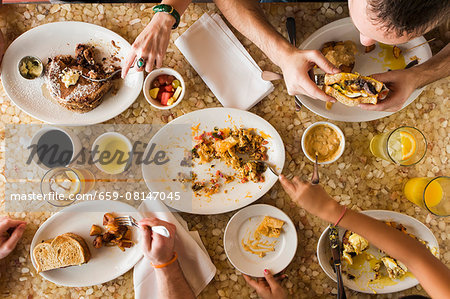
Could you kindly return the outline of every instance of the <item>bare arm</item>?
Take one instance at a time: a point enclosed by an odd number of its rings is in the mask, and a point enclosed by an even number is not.
[[[148,25],[143,30],[132,44],[132,48],[123,66],[122,73],[122,78],[125,78],[129,70],[133,65],[134,62],[140,58],[144,59],[145,65],[136,71],[144,71],[151,72],[155,67],[158,68],[162,66],[163,61],[170,39],[172,27],[175,23],[175,19],[172,15],[161,12],[155,14]],[[181,16],[191,2],[191,0],[165,0],[160,3],[164,4],[171,5]]]
[[[293,46],[280,34],[275,29],[265,18],[257,0],[215,0],[216,4],[227,19],[233,26],[262,50],[270,60],[282,69],[284,77],[289,94],[305,94],[311,97],[326,101],[334,102],[335,99],[327,95],[321,90],[314,83],[310,78],[308,72],[316,65],[328,73],[336,73],[340,71],[334,66],[317,50],[299,50]]]
[[[417,88],[423,87],[440,79],[445,77],[450,76],[450,44],[447,44],[442,50],[425,62],[410,69],[417,77]]]
[[[163,265],[171,261],[174,256],[174,252],[176,229],[175,225],[161,220],[157,218],[145,218],[139,222],[143,239],[143,246],[144,256],[154,265]],[[176,261],[166,266],[154,269],[156,275],[158,290],[158,298],[179,299],[191,299],[195,298],[194,294],[185,278],[178,261]],[[150,227],[158,225],[166,226],[170,233],[169,239],[151,231]]]
[[[158,294],[158,298],[182,299],[186,299],[195,298],[194,295],[187,282],[180,267],[178,262],[176,262],[164,268],[156,269],[155,270],[159,290]]]
[[[418,241],[399,231],[377,220],[360,213],[350,210],[348,210],[338,225],[362,236],[375,246],[404,263],[415,276],[430,296],[434,298],[450,298],[450,269],[441,262],[422,244]],[[310,213],[330,223],[335,223],[339,218],[343,211],[344,207],[331,198],[318,184],[314,186],[309,183],[302,182],[296,177],[291,181],[287,180],[284,176],[280,176],[280,180],[283,187],[292,199]]]

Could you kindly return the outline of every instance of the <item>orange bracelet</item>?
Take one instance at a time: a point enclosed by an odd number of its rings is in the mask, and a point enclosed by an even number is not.
[[[152,262],[151,265],[155,268],[163,268],[167,266],[168,266],[176,261],[178,257],[177,252],[174,252],[174,257],[169,261],[165,263],[158,265],[154,265]]]
[[[343,211],[339,218],[334,225],[334,226],[338,226],[338,225],[344,216],[347,210],[347,207],[345,206]]]

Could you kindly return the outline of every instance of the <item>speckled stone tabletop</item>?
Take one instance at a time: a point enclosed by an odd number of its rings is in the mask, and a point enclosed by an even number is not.
[[[449,173],[448,159],[450,152],[448,117],[450,108],[449,96],[450,88],[450,79],[446,78],[427,86],[419,98],[402,111],[380,120],[358,123],[335,122],[345,133],[347,145],[343,156],[335,163],[321,167],[321,177],[324,187],[336,200],[355,210],[382,209],[397,211],[415,217],[432,230],[439,242],[442,261],[450,266],[450,218],[438,218],[407,201],[402,193],[402,185],[408,178],[424,176],[432,177]],[[29,253],[30,243],[37,228],[49,217],[51,213],[7,213],[3,212],[5,183],[7,179],[4,175],[4,124],[41,123],[23,112],[10,101],[0,87],[0,116],[2,145],[0,151],[0,190],[2,197],[0,202],[1,214],[27,221],[29,224],[22,239],[13,253],[5,259],[0,261],[0,296],[7,298],[134,298],[132,271],[108,283],[86,288],[72,288],[60,287],[41,278],[32,267]],[[101,25],[118,33],[131,43],[152,17],[151,4],[93,4],[65,5],[25,5],[3,6],[0,21],[0,27],[9,43],[25,31],[45,23],[59,21],[82,21]],[[327,224],[293,205],[278,182],[267,194],[257,201],[277,206],[286,212],[296,224],[299,244],[296,256],[285,272],[289,277],[282,282],[293,298],[328,298],[336,295],[336,284],[320,269],[315,252],[317,240]],[[276,82],[275,91],[250,110],[270,122],[282,136],[286,149],[285,175],[294,174],[306,179],[310,176],[312,165],[301,151],[300,139],[304,129],[312,123],[323,119],[305,108],[295,113],[293,98],[287,94],[284,83]],[[234,212],[224,214],[208,216],[182,214],[192,230],[198,230],[217,270],[217,275],[202,293],[199,298],[256,298],[256,293],[246,285],[242,276],[228,261],[224,252],[222,236],[227,222]],[[182,74],[187,82],[186,98],[174,109],[168,111],[154,110],[141,95],[131,107],[108,123],[126,124],[141,123],[166,123],[177,117],[194,110],[221,105],[175,46],[171,43],[163,65],[174,68]],[[423,162],[411,167],[399,167],[380,160],[372,156],[369,150],[370,139],[376,134],[402,125],[411,125],[421,129],[428,141],[428,151]],[[285,20],[287,14],[295,15],[297,22],[297,39],[299,43],[320,27],[332,21],[348,16],[348,10],[345,3],[300,3],[296,4],[267,4],[263,7],[271,23],[286,37]],[[173,31],[171,37],[172,42],[205,12],[218,10],[214,4],[196,4],[190,6],[182,18],[179,29]],[[236,34],[262,69],[279,71],[250,40]],[[440,30],[434,30],[425,37],[438,37],[431,45],[434,53],[444,46]],[[420,286],[402,292],[378,297],[395,298],[410,294],[426,294]],[[348,298],[367,298],[372,296],[347,290]]]

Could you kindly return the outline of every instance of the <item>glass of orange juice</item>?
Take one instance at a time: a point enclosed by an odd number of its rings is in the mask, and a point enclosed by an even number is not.
[[[409,166],[418,163],[425,156],[427,145],[426,139],[422,132],[413,127],[407,126],[402,126],[390,132],[380,134],[373,137],[370,143],[370,149],[373,155],[384,160],[404,166]]]
[[[407,199],[419,206],[425,208],[433,214],[439,216],[450,216],[450,201],[449,197],[450,191],[450,177],[444,176],[440,176],[435,178],[428,178],[424,177],[418,178],[413,178],[407,181],[404,187],[404,193]]]

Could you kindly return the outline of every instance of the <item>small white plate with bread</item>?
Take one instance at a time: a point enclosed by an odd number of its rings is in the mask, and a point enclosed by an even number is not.
[[[42,277],[58,285],[72,287],[85,287],[100,284],[115,279],[128,271],[142,258],[143,254],[138,244],[139,232],[137,228],[127,226],[121,237],[116,238],[110,232],[116,227],[104,222],[105,213],[110,213],[114,216],[131,216],[138,221],[143,218],[133,206],[117,201],[103,201],[97,200],[78,203],[66,208],[55,214],[44,222],[37,231],[31,243],[30,253],[33,265]],[[102,247],[97,243],[100,239],[104,239]]]

